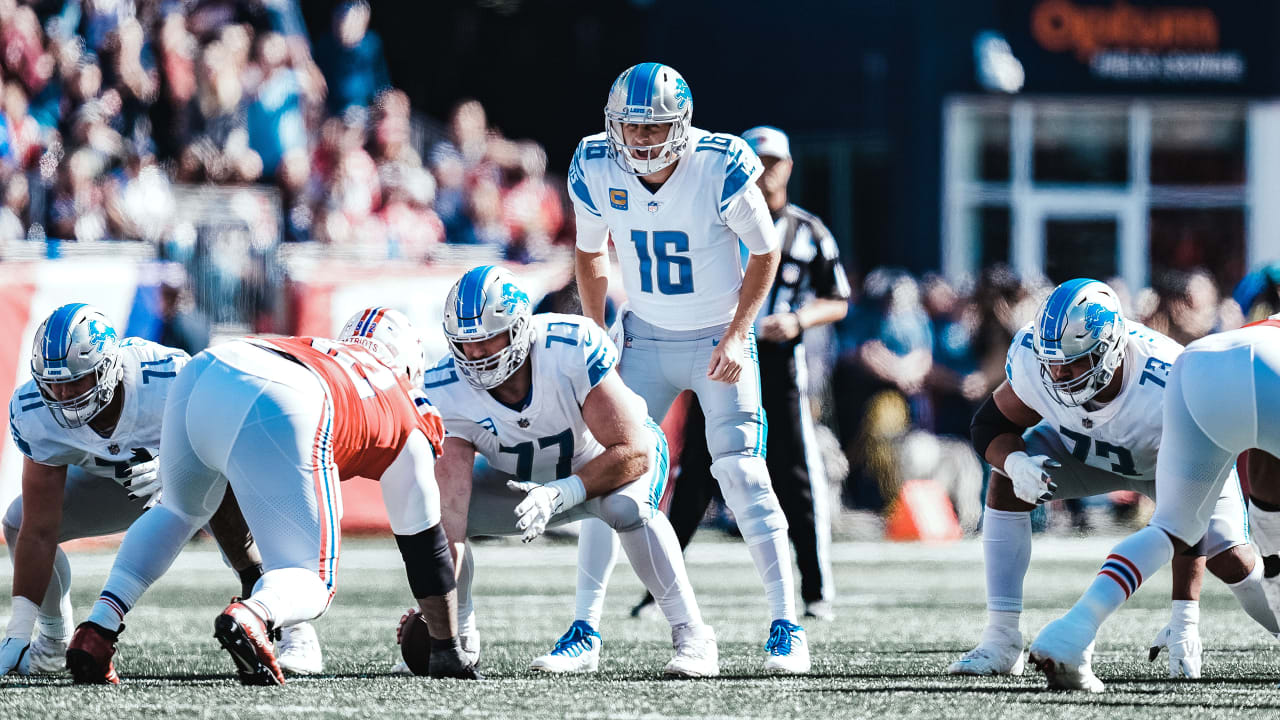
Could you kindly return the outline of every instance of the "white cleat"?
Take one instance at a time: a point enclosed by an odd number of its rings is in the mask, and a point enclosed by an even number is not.
[[[685,624],[672,629],[673,644],[677,654],[664,667],[664,675],[671,677],[696,678],[715,677],[719,675],[718,648],[714,631],[709,625],[703,624],[699,625]]]
[[[28,652],[30,657],[30,673],[35,674],[61,674],[67,671],[66,655],[68,644],[67,639],[52,639],[38,633],[30,645]]]
[[[805,608],[804,617],[810,619],[814,619],[825,622],[829,622],[834,621],[835,617],[834,607],[828,600],[818,600],[812,602],[806,603]]]
[[[806,634],[803,627],[779,618],[772,623],[769,638],[766,644],[767,656],[764,665],[765,672],[772,674],[805,674],[811,670],[811,660]]]
[[[553,673],[589,673],[597,671],[602,643],[601,635],[586,622],[578,620],[574,622],[566,633],[560,637],[551,651],[547,654],[535,659],[530,666],[530,670]]]
[[[1159,632],[1149,649],[1149,661],[1155,661],[1162,649],[1169,648],[1169,678],[1197,679],[1201,677],[1202,669],[1202,646],[1196,625],[1183,625],[1176,628],[1171,622]]]
[[[1046,675],[1050,689],[1076,690],[1098,693],[1104,692],[1104,685],[1092,671],[1091,662],[1094,645],[1092,637],[1078,626],[1068,623],[1065,618],[1059,618],[1048,625],[1039,633],[1029,649],[1029,659],[1034,666]]]
[[[1001,628],[987,627],[978,645],[949,666],[948,673],[953,675],[994,676],[1001,675],[1022,676],[1025,666],[1021,633],[1015,630],[1006,630]]]
[[[297,675],[317,674],[323,671],[323,660],[321,648],[317,635],[312,625],[306,622],[282,628],[276,650],[277,663],[283,671]]]

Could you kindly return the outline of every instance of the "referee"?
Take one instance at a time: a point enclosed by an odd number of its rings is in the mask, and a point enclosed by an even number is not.
[[[792,168],[788,137],[778,128],[761,125],[741,135],[759,155],[765,169],[758,181],[781,237],[781,260],[775,281],[755,323],[762,385],[762,402],[768,421],[766,458],[773,486],[789,525],[789,534],[796,551],[806,617],[828,620],[835,618],[831,604],[834,594],[829,553],[830,527],[826,476],[816,444],[807,391],[807,372],[802,341],[804,330],[840,321],[847,313],[850,288],[833,236],[816,216],[788,202],[786,189]],[[717,488],[711,474],[698,466],[699,450],[687,432],[680,473],[668,513],[683,547],[689,542]],[[638,614],[652,598],[647,598],[631,612]],[[699,419],[695,407],[691,412],[690,425]]]

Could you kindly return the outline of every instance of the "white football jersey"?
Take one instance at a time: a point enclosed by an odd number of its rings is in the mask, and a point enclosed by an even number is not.
[[[54,466],[78,466],[89,474],[109,479],[119,483],[157,472],[162,420],[168,391],[178,373],[190,358],[183,350],[168,347],[140,338],[126,338],[120,344],[120,362],[124,369],[122,384],[115,392],[123,394],[123,407],[115,429],[110,437],[103,437],[86,425],[75,428],[64,428],[58,425],[43,402],[34,380],[28,380],[13,393],[9,409],[11,432],[15,443],[22,453],[37,463]]]
[[[1063,442],[1076,458],[1091,466],[1128,477],[1154,482],[1157,456],[1161,435],[1164,392],[1170,370],[1183,347],[1173,340],[1139,323],[1129,320],[1126,324],[1128,341],[1123,366],[1122,387],[1116,399],[1092,412],[1082,407],[1066,407],[1057,402],[1041,380],[1040,367],[1032,345],[1034,323],[1028,325],[1016,334],[1007,356],[1006,375],[1018,398],[1056,428]]]
[[[666,182],[653,193],[635,176],[623,171],[609,155],[605,132],[583,138],[572,160],[567,184],[578,216],[599,218],[607,225],[616,249],[630,310],[649,323],[672,330],[698,329],[731,322],[736,309],[743,276],[738,235],[725,223],[724,212],[753,185],[763,169],[760,161],[748,144],[737,136],[690,128],[689,147]],[[578,246],[587,253],[604,250],[604,234],[600,234],[600,247]],[[756,253],[772,248],[749,248]]]
[[[532,389],[525,408],[517,411],[500,403],[487,390],[477,389],[456,373],[452,354],[426,372],[423,388],[443,418],[447,436],[458,437],[470,441],[494,468],[522,479],[542,483],[569,476],[605,450],[588,429],[582,415],[582,406],[589,392],[611,372],[617,363],[618,351],[605,332],[591,320],[575,315],[547,313],[532,315],[533,344],[527,360],[532,364]],[[644,400],[631,393],[638,415],[646,416]]]

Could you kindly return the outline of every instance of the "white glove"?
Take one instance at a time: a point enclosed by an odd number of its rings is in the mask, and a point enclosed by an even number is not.
[[[1202,659],[1202,646],[1196,625],[1183,625],[1176,629],[1172,622],[1159,631],[1149,650],[1149,661],[1154,661],[1159,655],[1162,649],[1169,648],[1169,677],[1178,678],[1197,679],[1201,677]]]
[[[31,659],[30,648],[30,638],[9,636],[5,638],[0,646],[0,677],[11,672],[25,676],[30,674],[30,663]]]
[[[162,484],[158,472],[158,460],[134,466],[130,477],[119,480],[120,484],[129,491],[130,499],[150,498],[161,490]]]
[[[1045,455],[1029,456],[1023,451],[1015,451],[1007,456],[1004,467],[1004,472],[1011,480],[1014,492],[1017,497],[1027,503],[1040,504],[1052,498],[1058,486],[1053,482],[1050,471],[1062,468],[1061,464]]]
[[[518,504],[514,511],[517,518],[517,528],[523,532],[522,542],[530,542],[543,533],[552,517],[582,502],[585,498],[585,489],[581,480],[575,475],[541,485],[530,481],[508,481],[507,485],[510,490],[526,493],[526,497]]]

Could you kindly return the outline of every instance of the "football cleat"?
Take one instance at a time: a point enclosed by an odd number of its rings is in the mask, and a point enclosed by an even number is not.
[[[1094,644],[1091,634],[1072,624],[1065,618],[1059,618],[1042,629],[1029,648],[1029,659],[1034,666],[1044,673],[1051,689],[1078,690],[1101,694],[1105,686],[1093,672],[1091,666]]]
[[[323,658],[320,644],[314,627],[308,622],[280,628],[280,636],[276,648],[276,660],[281,669],[289,673],[301,675],[316,674],[323,671]]]
[[[551,651],[547,654],[535,659],[530,666],[531,670],[554,673],[584,673],[597,671],[603,639],[586,621],[576,620],[567,632],[559,638]]]
[[[114,668],[112,660],[115,653],[119,635],[125,628],[124,624],[114,632],[87,620],[76,627],[66,653],[66,667],[71,673],[75,684],[119,684],[120,680]]]
[[[1155,661],[1164,647],[1169,649],[1169,678],[1197,679],[1201,677],[1202,659],[1202,647],[1197,625],[1184,625],[1175,628],[1174,623],[1169,623],[1158,633],[1149,650],[1149,661]]]
[[[715,632],[709,625],[703,624],[696,625],[686,624],[672,628],[673,644],[677,654],[664,667],[664,675],[670,677],[697,678],[719,676],[718,650]]]
[[[236,666],[240,682],[245,685],[283,685],[285,680],[273,651],[270,626],[247,606],[238,600],[232,602],[214,621],[214,637],[230,655]]]
[[[1025,668],[1021,633],[1015,630],[1007,630],[1000,628],[988,627],[978,645],[949,666],[948,673],[954,675],[989,676],[1002,675],[1021,676]]]
[[[51,639],[39,633],[32,642],[29,650],[30,664],[30,672],[34,674],[61,674],[67,670],[66,657],[68,646],[66,639]]]
[[[769,639],[766,644],[767,656],[764,665],[765,672],[775,674],[803,674],[809,672],[811,665],[810,654],[805,631],[802,627],[785,620],[779,619],[772,622]]]
[[[828,600],[817,600],[805,604],[804,617],[814,619],[825,622],[829,622],[835,620],[835,614],[833,605]]]

